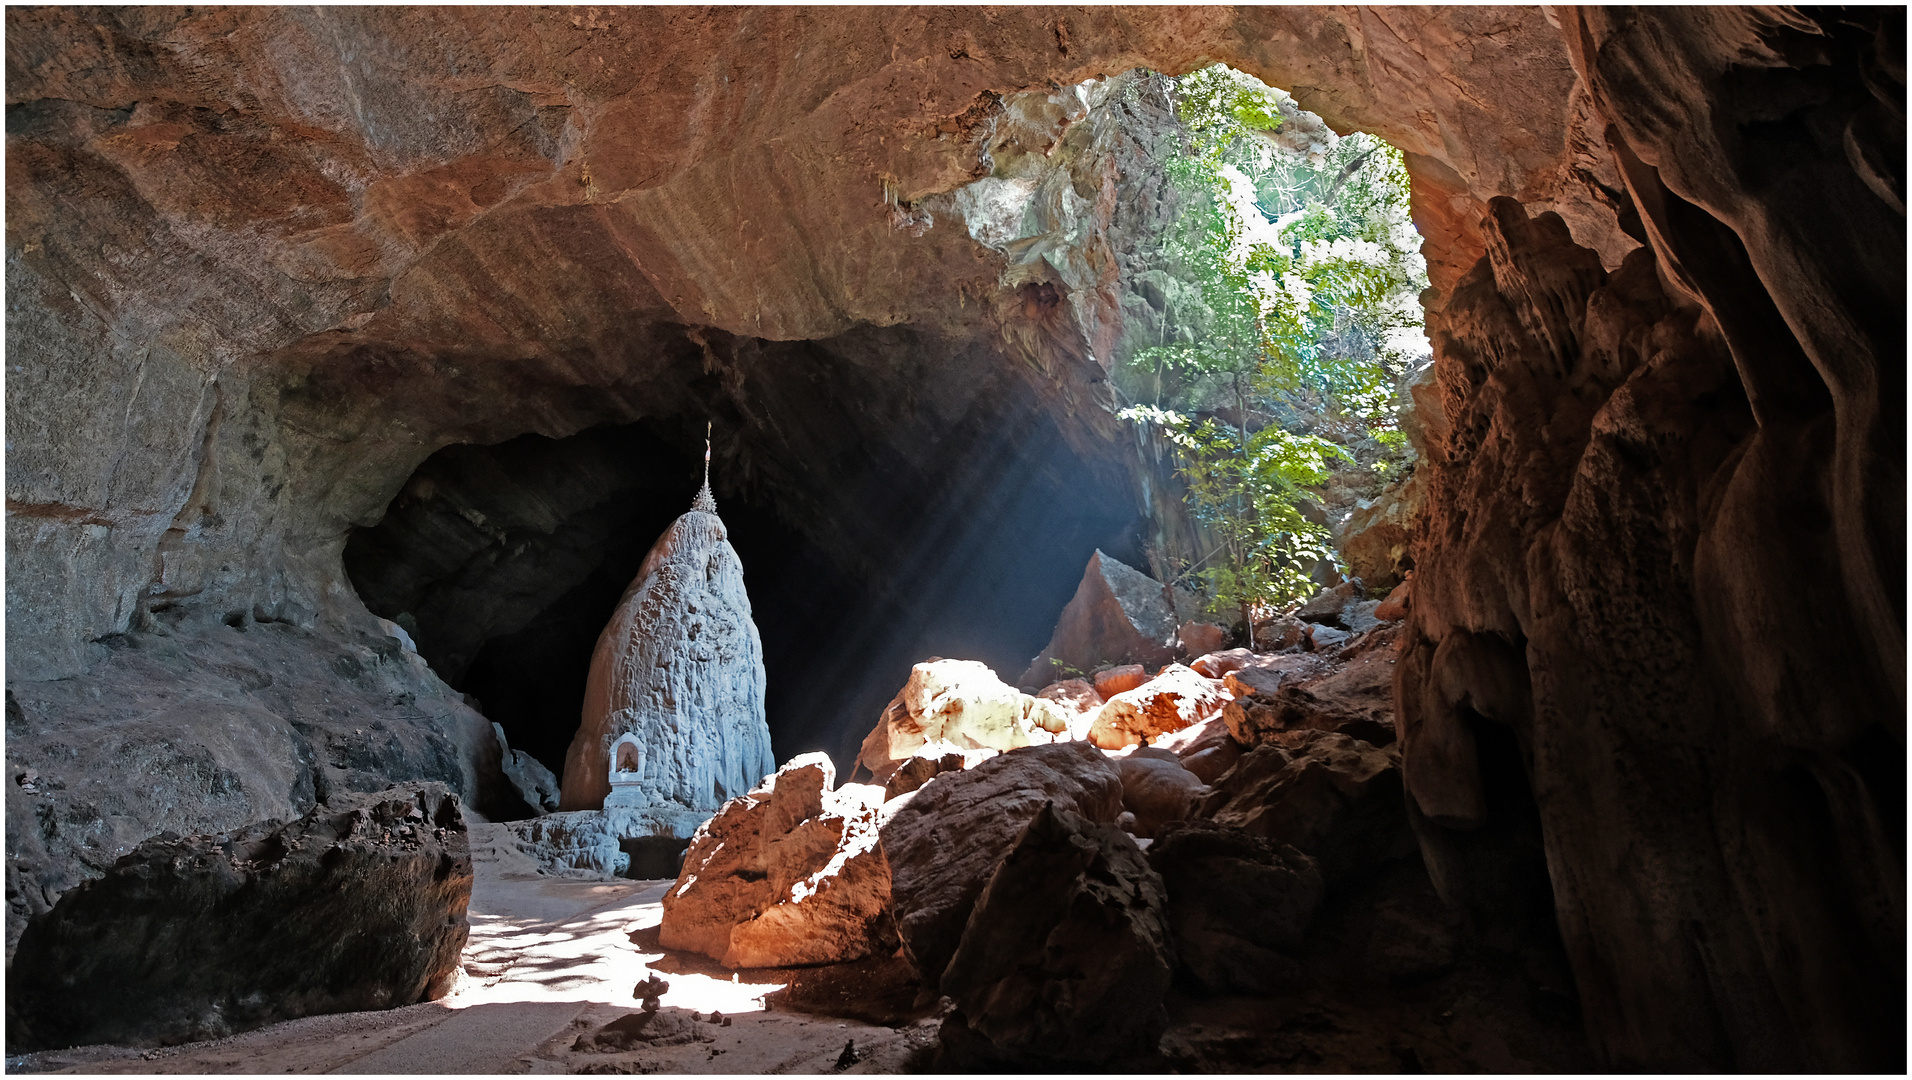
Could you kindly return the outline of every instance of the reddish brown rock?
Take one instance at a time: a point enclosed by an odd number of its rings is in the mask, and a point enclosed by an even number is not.
[[[1243,745],[1232,737],[1224,718],[1216,717],[1155,741],[1155,746],[1176,753],[1183,766],[1205,783],[1212,784],[1232,767],[1244,750]]]
[[[852,961],[868,956],[889,937],[890,869],[879,841],[877,814],[860,800],[833,793],[834,769],[826,754],[808,754],[792,760],[748,794],[731,801],[695,834],[677,880],[664,898],[659,940],[665,947],[702,953],[731,968],[791,966]]]
[[[1374,617],[1385,622],[1399,622],[1407,617],[1411,600],[1411,578],[1395,586],[1374,613]]]
[[[1415,857],[1418,851],[1403,805],[1398,751],[1394,747],[1379,748],[1341,734],[1308,730],[1283,733],[1246,752],[1229,772],[1215,781],[1214,790],[1202,807],[1202,817],[1276,842],[1290,845],[1315,858],[1330,889],[1364,876],[1390,860]]]
[[[1171,979],[1173,955],[1165,922],[1163,883],[1130,838],[1115,827],[1044,802],[1020,834],[984,886],[941,981],[942,992],[955,1000],[958,1009],[945,1022],[944,1041],[961,1055],[965,1035],[980,1036],[990,1044],[991,1056],[1010,1061],[1095,1062],[1151,1051],[1168,1024],[1162,1001]]]
[[[1253,694],[1272,694],[1283,686],[1312,678],[1326,670],[1328,665],[1320,658],[1306,654],[1291,654],[1272,656],[1258,656],[1221,676],[1225,688],[1238,698]]]
[[[1148,682],[1134,689],[1117,694],[1104,705],[1089,730],[1088,739],[1101,749],[1119,749],[1185,728],[1211,716],[1221,709],[1226,697],[1219,683],[1205,678],[1178,664],[1172,664]]]
[[[1311,656],[1274,657],[1267,663],[1232,673],[1227,677],[1236,697],[1224,706],[1222,715],[1234,738],[1245,745],[1257,745],[1278,732],[1305,730],[1337,731],[1378,746],[1394,742],[1396,737],[1395,711],[1392,690],[1395,664],[1393,631],[1379,631],[1361,638],[1349,655],[1330,664]]]
[[[1105,700],[1093,684],[1084,679],[1071,679],[1050,685],[1039,692],[1036,696],[1041,699],[1055,702],[1068,708],[1077,713],[1090,712],[1099,709]]]
[[[1094,678],[1094,688],[1097,694],[1105,702],[1119,694],[1136,688],[1147,682],[1149,677],[1145,668],[1137,663],[1112,667],[1095,673]]]
[[[1121,811],[1121,778],[1113,765],[1099,752],[1082,742],[1027,747],[997,756],[970,770],[944,775],[910,795],[881,828],[882,844],[891,865],[896,923],[908,956],[929,985],[935,985],[962,937],[971,912],[991,874],[1039,810],[1049,803],[1095,822],[1112,823]]]
[[[1086,672],[1109,663],[1159,665],[1174,659],[1179,624],[1199,609],[1199,600],[1184,590],[1172,589],[1099,551],[1092,555],[1078,589],[1062,613],[1050,642],[1031,664],[1022,681],[1024,685],[1041,686],[1071,672]]]
[[[1222,627],[1206,622],[1186,622],[1179,628],[1177,638],[1180,650],[1185,656],[1200,656],[1221,649],[1227,637],[1227,633]]]
[[[1148,849],[1149,864],[1162,876],[1168,896],[1167,920],[1174,939],[1178,964],[1204,992],[1270,995],[1298,986],[1302,972],[1293,958],[1305,948],[1308,926],[1323,898],[1323,880],[1313,860],[1300,852],[1236,828],[1205,821],[1189,821],[1168,826]]]
[[[1140,837],[1156,837],[1165,826],[1192,818],[1210,792],[1202,778],[1185,768],[1177,753],[1151,747],[1139,747],[1116,761],[1122,784],[1123,809],[1134,816],[1133,834]]]
[[[1188,666],[1199,674],[1212,679],[1224,679],[1227,673],[1253,662],[1257,654],[1245,647],[1218,652],[1213,652],[1202,656],[1190,662]]]

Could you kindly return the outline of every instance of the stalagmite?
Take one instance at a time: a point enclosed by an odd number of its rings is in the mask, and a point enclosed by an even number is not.
[[[657,540],[598,640],[592,659],[580,726],[567,754],[560,801],[564,810],[652,810],[642,817],[708,816],[730,798],[743,794],[776,768],[765,718],[765,675],[760,637],[752,618],[740,561],[729,542],[709,485],[707,441],[705,481],[693,504]]]

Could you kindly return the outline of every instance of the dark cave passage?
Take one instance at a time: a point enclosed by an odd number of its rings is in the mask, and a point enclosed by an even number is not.
[[[913,468],[893,449],[896,441],[934,442],[937,433],[899,424],[874,448],[824,461],[780,458],[772,468],[752,467],[762,440],[757,430],[720,430],[711,484],[743,567],[766,658],[768,719],[777,760],[820,749],[847,768],[859,741],[916,662],[934,655],[982,660],[1011,680],[1046,640],[1094,548],[1139,562],[1140,523],[1127,489],[1077,456],[1040,412],[1026,409],[1005,429],[989,416],[976,419],[1008,433],[976,442],[974,452],[935,471]],[[370,609],[405,626],[436,671],[503,727],[510,742],[560,774],[579,716],[595,640],[659,534],[688,506],[699,482],[701,425],[689,416],[596,427],[562,440],[527,434],[493,446],[446,446],[422,464],[376,526],[355,530],[344,553],[346,570]],[[877,524],[867,529],[820,529],[798,506],[854,504]]]

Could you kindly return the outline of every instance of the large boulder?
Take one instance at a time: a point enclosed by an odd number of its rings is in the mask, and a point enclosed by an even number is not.
[[[986,749],[1000,751],[1051,741],[1056,733],[1067,733],[1072,714],[1055,701],[1033,697],[1003,683],[990,668],[976,661],[937,659],[915,665],[905,686],[888,705],[862,745],[857,761],[872,772],[878,782],[885,782],[896,769],[927,746],[935,748],[938,758],[944,753]]]
[[[533,816],[541,815],[559,810],[561,801],[560,785],[556,776],[537,759],[524,751],[511,749],[502,725],[494,722],[490,724],[496,737],[501,757],[501,769],[506,781]]]
[[[945,1022],[946,1044],[963,1045],[962,1034],[982,1035],[1000,1056],[1014,1060],[1093,1062],[1151,1051],[1168,1024],[1162,1001],[1173,973],[1165,918],[1163,884],[1131,839],[1120,830],[1045,801],[988,879],[941,981],[941,990],[959,1006]]]
[[[1202,808],[1202,816],[1278,843],[1290,845],[1316,858],[1328,887],[1356,878],[1386,862],[1419,853],[1406,815],[1397,747],[1381,748],[1339,733],[1304,730],[1278,734],[1244,754],[1230,771],[1216,780]]]
[[[1139,747],[1116,762],[1122,783],[1123,809],[1134,816],[1133,834],[1142,837],[1155,837],[1168,825],[1193,817],[1211,791],[1199,776],[1185,768],[1175,752],[1148,747]]]
[[[1167,916],[1180,966],[1197,987],[1209,993],[1271,994],[1292,987],[1300,973],[1292,957],[1302,949],[1307,928],[1323,897],[1323,880],[1313,860],[1294,849],[1235,828],[1204,820],[1170,824],[1148,849],[1148,860],[1164,881],[1168,897]]]
[[[1076,593],[1064,610],[1048,644],[1020,679],[1023,686],[1045,686],[1058,678],[1088,672],[1107,664],[1141,663],[1153,667],[1174,659],[1179,626],[1197,617],[1202,601],[1187,590],[1170,588],[1097,550],[1091,557]]]
[[[1089,730],[1089,740],[1100,748],[1113,750],[1145,742],[1157,736],[1176,732],[1209,718],[1221,711],[1227,698],[1219,681],[1206,678],[1179,664],[1166,666],[1154,679],[1134,689],[1117,694],[1104,705]]]
[[[1227,674],[1224,681],[1235,697],[1223,706],[1222,715],[1235,739],[1245,745],[1259,745],[1278,733],[1301,730],[1336,731],[1378,746],[1394,742],[1396,737],[1395,708],[1392,685],[1394,677],[1394,629],[1365,636],[1353,649],[1354,655],[1334,668],[1307,654],[1281,655]]]
[[[467,915],[473,877],[465,826],[457,800],[440,784],[424,784],[336,796],[295,821],[263,823],[229,833],[157,837],[142,843],[101,877],[68,890],[51,910],[29,921],[6,979],[8,1053],[83,1044],[162,1045],[220,1037],[299,1016],[397,1007],[442,997],[452,986],[469,929]]]
[[[599,638],[592,659],[580,727],[567,753],[561,801],[562,810],[598,810],[610,794],[611,746],[627,733],[637,736],[638,750],[629,763],[636,780],[627,791],[620,785],[619,802],[635,806],[673,806],[710,813],[776,769],[764,712],[765,678],[760,637],[752,618],[741,565],[706,488],[695,507],[680,517],[658,538]]]
[[[889,931],[890,868],[880,845],[876,810],[859,796],[833,791],[836,770],[827,755],[812,752],[794,759],[749,793],[731,801],[695,834],[675,885],[664,895],[660,941],[665,947],[700,952],[731,968],[778,967],[853,961],[867,957],[883,942],[895,942]]]
[[[890,864],[896,922],[907,956],[928,985],[935,986],[958,945],[971,912],[987,881],[1033,818],[1048,803],[1094,822],[1113,823],[1122,811],[1122,786],[1117,769],[1099,752],[1081,741],[1014,749],[964,771],[942,774],[910,794],[881,827],[882,845]]]

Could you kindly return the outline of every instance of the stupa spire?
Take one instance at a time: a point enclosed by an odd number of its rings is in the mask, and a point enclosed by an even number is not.
[[[694,499],[690,509],[699,511],[715,515],[718,512],[709,481],[709,475],[711,455],[711,422],[707,420],[706,449],[704,457],[704,475],[702,487]]]

